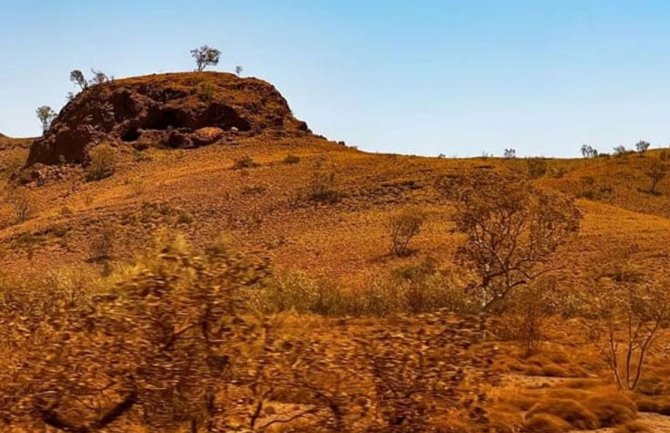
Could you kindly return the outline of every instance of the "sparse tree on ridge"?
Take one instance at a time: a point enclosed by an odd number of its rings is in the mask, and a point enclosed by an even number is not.
[[[584,144],[581,148],[581,152],[583,157],[587,159],[591,159],[596,157],[598,156],[598,152],[596,149],[589,145]]]
[[[53,121],[57,116],[57,114],[51,107],[47,106],[40,106],[36,111],[37,116],[41,124],[43,133],[46,133],[49,129]]]
[[[636,143],[636,148],[638,152],[639,152],[641,156],[649,149],[650,145],[650,143],[643,140],[640,141]]]
[[[221,54],[221,51],[217,49],[209,47],[207,44],[199,48],[191,50],[191,55],[195,60],[197,67],[197,72],[202,72],[206,68],[211,65],[217,65],[219,62]]]
[[[242,71],[243,73],[244,68],[241,66],[236,66],[235,70],[236,74],[236,75],[241,76]]]
[[[70,74],[70,81],[79,86],[82,91],[88,88],[89,84],[86,79],[82,71],[78,70],[73,70]]]
[[[516,151],[514,148],[504,149],[504,158],[509,159],[516,158]]]

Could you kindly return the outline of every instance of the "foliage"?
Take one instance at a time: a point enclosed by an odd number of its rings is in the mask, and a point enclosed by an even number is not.
[[[58,115],[51,107],[47,106],[41,106],[36,110],[36,114],[41,124],[43,133],[44,135],[50,128],[52,123]]]
[[[539,158],[525,158],[526,169],[528,176],[532,179],[540,178],[546,175],[548,170],[548,165],[546,160]]]
[[[191,55],[195,60],[198,72],[201,72],[209,66],[218,64],[220,60],[221,53],[218,49],[212,48],[207,45],[202,46],[202,47],[191,50]]]
[[[638,152],[642,155],[649,149],[650,145],[650,143],[643,140],[636,142],[636,148]]]
[[[660,182],[666,177],[668,170],[668,166],[661,161],[657,159],[650,159],[647,163],[644,169],[644,174],[649,178],[650,182],[650,186],[648,190],[649,193],[654,195],[658,194],[657,187]]]
[[[387,227],[391,241],[391,252],[395,255],[399,257],[407,256],[410,252],[409,248],[409,244],[413,238],[419,234],[425,221],[425,215],[419,209],[413,208],[407,208],[389,217]]]
[[[297,155],[288,154],[284,159],[282,162],[287,165],[289,165],[298,164],[300,161],[300,157],[296,156]]]
[[[26,190],[12,185],[9,188],[6,193],[6,202],[11,205],[14,210],[16,223],[21,223],[27,220],[30,216],[34,209],[34,204]]]
[[[234,163],[232,168],[236,170],[255,168],[260,166],[260,164],[254,161],[252,157],[248,155],[243,156],[243,157],[236,159]]]
[[[464,262],[470,264],[479,278],[479,282],[475,285],[480,291],[482,310],[487,311],[495,304],[503,300],[516,288],[527,284],[552,270],[547,264],[553,253],[578,232],[581,215],[570,199],[559,195],[535,189],[524,180],[488,173],[480,173],[470,177],[458,195],[456,212],[453,218],[457,230],[466,236],[465,243],[458,249],[458,257]]]
[[[590,330],[592,339],[606,362],[618,386],[627,390],[635,390],[643,378],[643,371],[648,355],[657,339],[666,328],[670,319],[670,297],[667,280],[649,280],[635,265],[632,255],[634,251],[627,249],[618,252],[612,259],[612,264],[602,272],[594,277],[593,289],[587,294],[587,302],[595,319]]]
[[[89,84],[81,70],[73,70],[70,74],[70,81],[79,86],[82,91],[87,89],[89,85]]]
[[[590,159],[595,158],[599,155],[598,150],[589,145],[584,144],[581,148],[581,152],[583,157],[587,159]]]
[[[313,172],[311,180],[308,187],[308,199],[315,202],[332,204],[340,201],[341,195],[335,188],[335,173],[318,169]]]
[[[90,181],[94,181],[103,179],[113,175],[116,169],[116,150],[110,145],[103,143],[95,147],[89,152],[90,162],[86,171],[86,178]]]
[[[506,148],[508,149],[504,149],[504,158],[509,159],[517,158],[516,157],[516,150],[512,148]]]

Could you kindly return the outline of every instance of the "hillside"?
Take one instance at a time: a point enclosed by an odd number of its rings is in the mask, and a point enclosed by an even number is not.
[[[154,276],[168,268],[183,297],[202,289],[192,275],[207,276],[233,266],[228,262],[207,268],[190,252],[204,250],[222,236],[243,253],[267,263],[278,299],[271,307],[279,311],[259,328],[274,330],[282,347],[261,348],[275,369],[262,378],[272,385],[260,401],[274,406],[259,418],[268,423],[301,410],[315,417],[333,418],[336,426],[353,413],[338,414],[339,407],[354,401],[363,420],[349,431],[441,431],[474,433],[490,422],[494,432],[521,431],[529,413],[552,414],[562,404],[577,406],[586,420],[556,421],[560,428],[537,431],[568,432],[573,426],[589,431],[633,420],[637,411],[668,414],[667,353],[656,351],[648,372],[655,387],[645,381],[639,394],[617,392],[590,339],[590,322],[578,315],[583,299],[572,295],[591,289],[594,275],[602,272],[625,248],[633,251],[629,259],[651,276],[661,275],[670,253],[670,179],[661,179],[654,194],[649,192],[648,165],[667,159],[662,150],[611,158],[567,159],[435,158],[367,153],[313,134],[304,122],[295,119],[285,98],[269,83],[224,73],[158,75],[120,80],[85,90],[66,106],[46,135],[33,141],[28,157],[27,141],[0,137],[0,166],[6,167],[1,186],[8,198],[0,204],[0,282],[28,289],[27,299],[64,295],[69,306],[71,294],[101,284],[105,290],[132,274],[130,287],[163,287],[164,280]],[[440,186],[444,179],[469,177],[480,172],[510,172],[530,180],[533,186],[573,197],[583,217],[578,237],[557,251],[547,266],[551,268],[555,291],[567,294],[556,309],[566,316],[549,318],[541,350],[527,354],[511,333],[506,317],[490,319],[496,340],[482,342],[484,325],[463,302],[468,272],[454,256],[465,240],[452,223],[456,203]],[[388,219],[406,208],[419,212],[427,218],[407,257],[391,255]],[[395,379],[407,388],[420,384],[429,401],[402,401],[402,409],[419,411],[394,417],[385,413],[383,394]],[[375,409],[402,425],[404,419],[426,419],[422,410],[430,410],[430,421],[449,430],[418,430],[404,424],[396,430],[364,430],[380,420]],[[134,299],[139,320],[148,319],[142,308],[166,308],[160,320],[183,313],[176,309],[183,300],[188,313],[200,308],[178,297],[160,306],[159,297]],[[116,372],[119,364],[134,362],[122,350],[115,353],[105,341],[98,357],[83,349],[91,364]],[[100,145],[113,149],[114,170],[94,179],[88,176]],[[158,265],[148,257],[156,248],[155,239],[166,232],[185,235],[187,253],[159,245]],[[284,384],[285,376],[305,369],[300,392]],[[360,311],[345,302],[363,297],[379,308]],[[406,282],[422,274],[434,292],[426,293]],[[237,403],[252,399],[238,382],[231,391]],[[19,367],[25,361],[11,349],[4,362]],[[107,405],[126,390],[116,388],[100,397]],[[92,302],[117,302],[117,298],[96,292]],[[666,426],[667,419],[645,413],[641,418]],[[262,311],[265,299],[253,293],[252,304]],[[37,349],[35,365],[50,361]],[[329,407],[333,416],[314,411],[314,407]],[[7,332],[22,333],[24,328],[10,326]],[[187,345],[184,352],[190,363],[192,347]],[[355,399],[347,392],[360,392],[365,398]],[[456,305],[458,314],[440,309]],[[430,370],[425,377],[416,374],[422,367]],[[183,261],[184,273],[171,267]],[[435,292],[449,299],[430,300]],[[40,309],[29,305],[27,317]],[[160,375],[155,390],[165,385]],[[143,266],[127,267],[136,259]],[[416,354],[428,349],[425,360]],[[382,365],[367,366],[371,358]],[[261,332],[251,326],[243,332]]]

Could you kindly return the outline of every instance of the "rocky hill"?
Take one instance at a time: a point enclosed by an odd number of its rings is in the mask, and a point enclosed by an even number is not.
[[[310,133],[306,124],[294,118],[286,101],[272,85],[254,78],[240,78],[232,74],[209,72],[154,75],[108,82],[86,89],[65,106],[46,135],[33,143],[27,164],[83,163],[88,159],[88,150],[97,143],[106,142],[115,146],[128,145],[140,150],[149,147],[189,148],[210,144],[232,134],[250,136],[268,133],[279,135],[297,135]]]

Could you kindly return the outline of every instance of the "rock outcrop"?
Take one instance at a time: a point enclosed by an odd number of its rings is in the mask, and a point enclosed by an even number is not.
[[[206,145],[222,139],[227,135],[252,135],[273,131],[278,134],[310,134],[307,124],[294,118],[286,100],[271,84],[252,78],[242,78],[226,73],[205,72],[154,75],[120,80],[102,84],[86,89],[65,106],[45,136],[33,142],[27,164],[85,163],[88,159],[88,151],[98,143],[105,142],[118,146],[130,146],[140,149],[151,147],[186,148]]]

